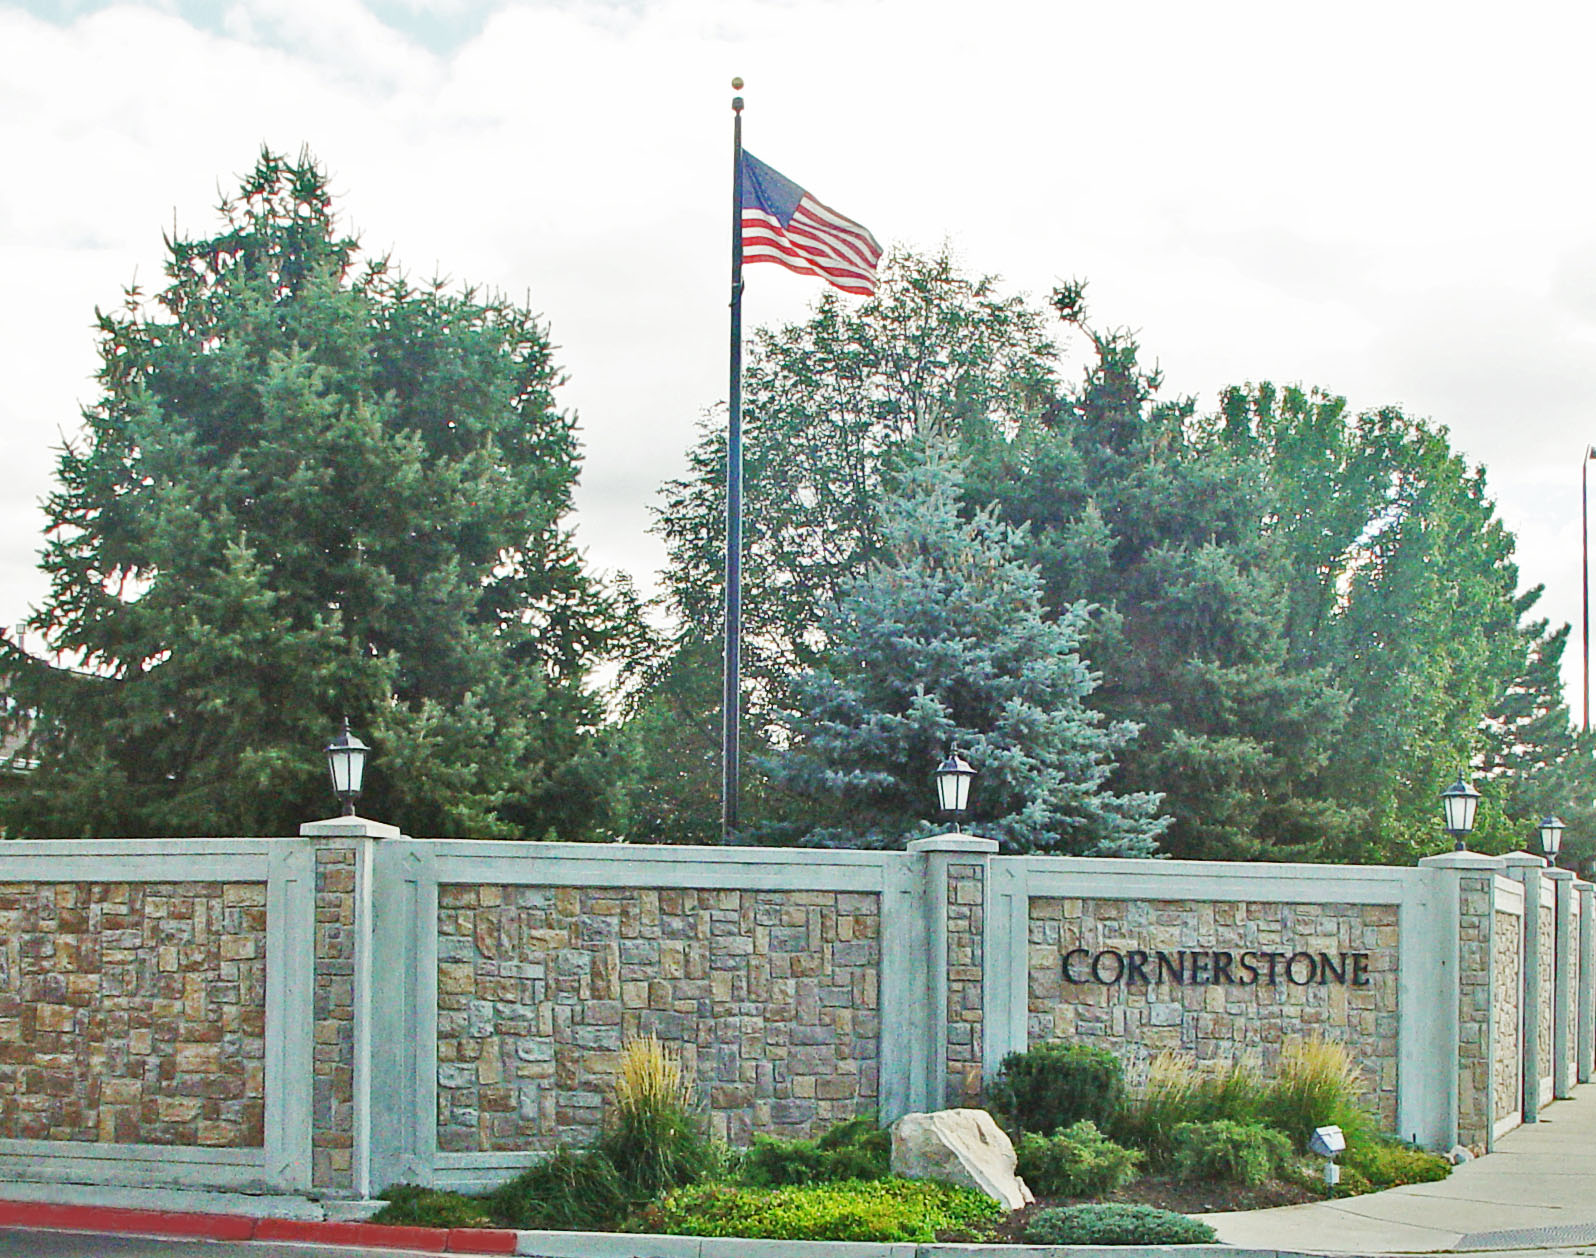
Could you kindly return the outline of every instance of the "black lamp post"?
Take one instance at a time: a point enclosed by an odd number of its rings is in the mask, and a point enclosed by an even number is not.
[[[1547,815],[1539,824],[1539,834],[1543,853],[1549,865],[1555,865],[1561,847],[1562,833],[1566,826],[1556,815]]]
[[[365,764],[371,749],[351,733],[348,720],[344,718],[340,732],[325,749],[333,791],[344,807],[343,816],[355,816],[355,801],[361,794]]]
[[[1460,771],[1457,781],[1440,793],[1444,810],[1446,831],[1454,837],[1454,851],[1466,851],[1466,837],[1473,829],[1479,793],[1466,783]]]
[[[952,818],[955,832],[959,831],[958,820],[967,810],[971,781],[975,775],[974,768],[954,750],[937,769],[935,777],[941,811]]]

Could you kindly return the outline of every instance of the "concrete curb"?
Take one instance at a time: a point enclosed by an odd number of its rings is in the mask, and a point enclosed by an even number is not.
[[[1061,1246],[793,1241],[644,1234],[411,1227],[336,1220],[320,1220],[48,1202],[0,1201],[0,1226],[33,1229],[145,1235],[176,1239],[301,1242],[332,1246],[379,1246],[431,1253],[520,1255],[524,1258],[1317,1258],[1293,1251],[1239,1248],[1218,1244],[1178,1246]]]
[[[325,1221],[38,1202],[0,1201],[0,1226],[53,1230],[148,1235],[166,1238],[229,1241],[295,1241],[329,1245],[383,1246],[432,1253],[517,1254],[518,1233],[504,1229],[453,1229],[392,1226],[358,1222]]]

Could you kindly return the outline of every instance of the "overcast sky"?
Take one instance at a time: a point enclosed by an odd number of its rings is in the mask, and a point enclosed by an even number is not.
[[[1211,407],[1222,385],[1260,379],[1326,386],[1360,409],[1395,403],[1446,426],[1469,459],[1484,465],[1528,584],[1545,583],[1544,613],[1576,624],[1567,677],[1578,716],[1581,452],[1596,436],[1596,218],[1591,5],[1135,0],[305,0],[0,0],[0,254],[6,290],[0,316],[0,625],[21,619],[45,590],[35,565],[55,449],[93,394],[92,310],[160,277],[162,229],[204,234],[262,144],[291,153],[307,145],[329,171],[347,226],[420,277],[440,273],[526,296],[551,325],[586,446],[578,533],[593,563],[649,581],[662,555],[645,530],[658,484],[679,469],[698,414],[725,396],[731,76],[745,77],[747,147],[891,245],[953,248],[966,266],[1041,298],[1060,277],[1086,278],[1096,323],[1133,327],[1168,389]],[[748,324],[802,318],[820,285],[769,266],[749,271]]]

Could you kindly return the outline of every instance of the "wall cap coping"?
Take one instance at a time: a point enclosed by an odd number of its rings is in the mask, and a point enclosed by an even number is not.
[[[999,841],[961,834],[946,834],[911,841],[905,846],[908,852],[945,852],[995,854],[1000,848]]]
[[[1559,881],[1568,881],[1572,882],[1575,878],[1574,871],[1556,867],[1545,870],[1546,876]]]
[[[1421,858],[1418,864],[1427,868],[1482,869],[1498,870],[1505,867],[1504,858],[1472,852],[1463,851],[1444,853]]]
[[[1544,858],[1524,851],[1515,851],[1503,855],[1500,859],[1507,867],[1537,867],[1544,870],[1548,864]]]
[[[401,838],[405,837],[396,826],[355,816],[343,816],[301,824],[299,831],[300,836],[309,838],[364,837],[378,839]]]

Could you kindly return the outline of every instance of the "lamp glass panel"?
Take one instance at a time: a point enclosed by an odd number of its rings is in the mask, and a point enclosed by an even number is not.
[[[1471,831],[1473,827],[1478,797],[1474,792],[1449,792],[1443,793],[1443,799],[1447,830],[1454,833]]]
[[[328,758],[334,793],[340,796],[359,793],[361,789],[365,756],[364,748],[335,748],[328,751]]]

